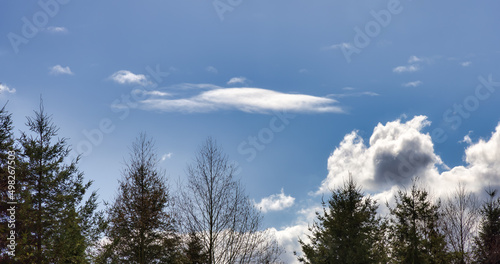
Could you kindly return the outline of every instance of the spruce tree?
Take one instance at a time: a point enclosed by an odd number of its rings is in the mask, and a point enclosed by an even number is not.
[[[11,229],[16,233],[15,213],[12,217],[15,218],[11,220],[10,208],[13,206],[17,209],[17,205],[9,204],[10,203],[17,202],[16,186],[16,172],[18,160],[17,157],[18,151],[15,146],[14,142],[15,142],[13,133],[12,116],[6,109],[6,103],[0,110],[0,195],[1,199],[0,210],[0,247],[2,250],[0,253],[0,261],[9,262],[13,263],[13,254],[15,254],[16,247],[13,245],[9,245],[12,239],[8,240]],[[13,239],[14,243],[17,241]]]
[[[475,242],[475,255],[477,263],[488,264],[500,264],[500,198],[495,198],[497,194],[497,190],[487,190],[489,198],[482,207],[480,212],[482,219],[478,236]]]
[[[385,255],[383,251],[375,245],[383,241],[384,234],[381,221],[376,215],[377,205],[370,197],[365,197],[351,176],[342,186],[333,191],[332,195],[327,204],[323,202],[323,215],[317,213],[317,220],[310,229],[312,235],[308,236],[311,242],[306,244],[303,240],[299,240],[304,255],[298,258],[300,262],[313,264],[320,263],[383,263],[385,260]]]
[[[147,138],[145,134],[141,134],[132,145],[130,159],[126,164],[126,168],[123,172],[123,177],[119,184],[118,193],[114,201],[107,210],[108,216],[108,226],[105,232],[109,243],[105,245],[100,257],[100,261],[108,263],[179,263],[181,254],[179,238],[175,232],[174,220],[171,210],[172,202],[164,172],[158,168],[158,160],[154,147],[153,141]]]
[[[392,216],[391,223],[392,261],[396,263],[427,264],[425,263],[448,263],[448,255],[446,251],[446,246],[445,237],[440,227],[441,215],[439,210],[440,203],[433,203],[430,198],[428,192],[424,189],[419,189],[415,182],[409,192],[399,190],[396,196],[396,206],[393,208],[389,208]]]
[[[186,259],[183,264],[204,264],[208,263],[208,255],[205,251],[202,242],[201,244],[201,239],[193,232],[189,233],[189,238],[186,244],[186,247],[184,253]]]
[[[51,116],[47,115],[41,101],[39,111],[35,111],[35,117],[27,117],[27,123],[30,133],[22,132],[20,140],[22,164],[19,174],[18,182],[20,198],[19,214],[20,230],[18,239],[20,252],[16,255],[16,259],[23,263],[88,263],[87,247],[94,241],[92,220],[95,216],[96,202],[97,196],[95,192],[83,203],[83,199],[91,185],[91,182],[84,182],[83,173],[77,169],[78,159],[69,161],[66,160],[71,150],[65,138],[56,138],[59,129],[53,124]]]

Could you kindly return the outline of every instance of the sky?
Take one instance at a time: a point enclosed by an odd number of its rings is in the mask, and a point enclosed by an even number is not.
[[[416,175],[439,197],[446,197],[460,182],[479,195],[488,186],[500,186],[500,22],[498,1],[361,0],[357,1],[254,0],[112,1],[41,0],[25,2],[0,1],[0,102],[13,114],[16,133],[26,130],[25,120],[38,108],[41,95],[46,110],[60,128],[58,136],[67,138],[73,149],[72,156],[83,155],[79,167],[105,202],[114,198],[131,142],[143,131],[155,139],[161,167],[166,171],[172,190],[185,179],[187,164],[191,163],[197,150],[208,136],[215,138],[238,169],[238,175],[249,196],[264,216],[263,228],[273,229],[286,251],[283,257],[286,263],[297,263],[292,251],[300,250],[296,238],[303,237],[325,197],[351,173],[357,182],[382,205],[391,198],[399,186],[408,186]]]

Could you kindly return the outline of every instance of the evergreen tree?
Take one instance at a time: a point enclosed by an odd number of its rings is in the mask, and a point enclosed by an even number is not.
[[[299,239],[304,255],[298,258],[300,262],[313,264],[320,263],[383,263],[386,259],[385,253],[375,245],[384,240],[384,230],[380,219],[376,217],[377,204],[369,197],[365,197],[351,176],[343,186],[333,191],[332,196],[328,202],[328,207],[323,201],[323,215],[317,214],[318,222],[315,222],[310,230],[313,234],[307,237],[312,241],[308,244]]]
[[[482,219],[478,237],[476,238],[475,249],[475,254],[477,263],[488,264],[500,264],[500,198],[495,198],[498,190],[487,190],[489,198],[483,206],[480,212],[482,217]]]
[[[82,204],[83,199],[92,182],[84,182],[83,173],[79,171],[77,167],[78,159],[67,162],[65,161],[71,150],[67,145],[65,137],[55,140],[58,129],[53,123],[51,117],[45,113],[42,102],[39,111],[35,111],[35,117],[27,117],[27,125],[31,133],[29,134],[23,132],[20,139],[22,164],[19,168],[18,181],[20,200],[19,210],[17,212],[19,219],[18,247],[19,251],[15,258],[22,263],[88,263],[87,247],[94,241],[92,220],[95,216],[94,212],[96,205],[97,196],[95,192],[91,194],[88,200]]]
[[[13,206],[17,209],[17,205],[7,204],[10,202],[16,202],[18,196],[15,189],[17,187],[16,180],[16,172],[18,160],[17,158],[18,151],[15,146],[14,142],[15,142],[13,133],[12,116],[6,109],[6,104],[0,110],[0,195],[1,199],[0,210],[0,247],[2,250],[0,253],[0,261],[10,262],[13,263],[13,258],[12,254],[15,254],[15,247],[10,244],[11,250],[7,247],[10,243],[10,240],[6,239],[10,236],[10,230],[16,231],[14,219],[10,219],[10,207]],[[14,252],[9,255],[8,251]],[[14,213],[14,218],[17,216]],[[10,185],[14,187],[9,187]]]
[[[118,194],[113,203],[108,209],[108,226],[105,233],[110,242],[104,248],[99,261],[117,263],[179,263],[181,253],[179,239],[175,232],[174,221],[170,210],[172,202],[164,174],[157,166],[159,160],[155,152],[153,140],[147,138],[145,134],[141,134],[132,145],[130,159],[126,164],[126,168],[123,173],[123,178],[120,182]]]
[[[201,244],[201,239],[193,232],[192,231],[189,235],[189,240],[187,241],[186,248],[184,254],[186,258],[185,262],[183,263],[188,264],[204,264],[208,263],[208,255],[205,251],[202,242]]]
[[[448,263],[446,248],[445,236],[440,229],[440,213],[439,211],[440,203],[433,204],[427,191],[423,189],[419,189],[414,182],[410,191],[407,192],[400,190],[396,196],[396,204],[395,208],[389,208],[392,216],[391,222],[392,260],[395,263],[408,263],[415,264],[438,263]]]

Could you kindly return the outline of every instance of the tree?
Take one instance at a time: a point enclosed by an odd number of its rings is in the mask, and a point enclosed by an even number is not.
[[[480,212],[482,218],[478,236],[476,237],[475,244],[475,255],[477,263],[488,264],[496,264],[500,263],[500,198],[495,198],[497,194],[497,190],[488,189],[487,192],[489,198],[482,207]]]
[[[256,261],[269,252],[276,252],[268,260],[272,263],[276,261],[279,256],[276,244],[267,242],[274,240],[268,233],[259,230],[262,218],[260,214],[247,197],[240,183],[233,178],[235,170],[234,166],[230,165],[227,157],[222,150],[212,138],[208,138],[205,143],[200,149],[193,164],[188,166],[188,183],[186,187],[181,187],[179,204],[184,230],[189,233],[194,233],[200,238],[204,251],[208,254],[208,264],[221,263],[249,263]]]
[[[186,248],[185,249],[184,254],[186,258],[184,264],[203,264],[208,263],[208,254],[206,253],[202,243],[201,242],[200,238],[195,234],[197,233],[189,233],[189,238],[186,244]]]
[[[478,217],[478,207],[477,198],[472,192],[467,192],[464,185],[460,184],[459,185],[452,197],[448,198],[443,207],[443,221],[442,221],[447,242],[451,250],[451,262],[463,264],[473,262],[472,250],[474,234],[477,227]]]
[[[396,201],[396,206],[389,209],[392,216],[391,223],[392,260],[396,263],[410,263],[414,264],[437,263],[449,263],[447,257],[445,236],[440,229],[441,214],[439,210],[440,206],[439,202],[435,204],[431,201],[428,192],[424,189],[418,188],[415,182],[414,182],[410,191],[399,190],[395,197]]]
[[[0,110],[0,190],[0,195],[1,199],[0,210],[0,247],[2,250],[0,253],[0,261],[5,261],[9,260],[11,263],[14,261],[11,255],[8,251],[14,252],[7,247],[11,242],[7,239],[10,235],[10,229],[15,231],[15,223],[10,218],[10,214],[8,210],[11,206],[8,202],[15,202],[18,196],[15,192],[15,189],[16,163],[20,162],[16,159],[18,150],[16,150],[15,141],[13,133],[12,116],[6,109],[6,104]],[[10,247],[15,248],[11,245]],[[9,188],[9,186],[14,186]]]
[[[94,238],[92,220],[95,216],[94,211],[97,206],[96,202],[97,196],[95,192],[82,204],[84,196],[90,187],[92,182],[84,182],[83,173],[77,169],[78,159],[65,162],[71,150],[68,146],[65,138],[55,139],[59,129],[53,124],[51,116],[46,114],[41,101],[39,111],[35,111],[35,117],[27,117],[27,125],[31,134],[22,132],[20,140],[21,150],[20,156],[22,160],[17,180],[20,204],[18,210],[19,221],[18,246],[19,250],[16,254],[16,259],[22,263],[86,263],[89,259],[86,250]]]
[[[172,202],[164,171],[158,168],[159,160],[155,152],[153,140],[141,133],[132,145],[130,158],[123,173],[123,178],[119,183],[118,194],[111,206],[107,210],[109,223],[105,233],[110,243],[105,245],[99,260],[104,262],[133,263],[178,263],[180,252],[180,241],[175,231],[175,223],[171,209]]]
[[[323,201],[323,215],[317,213],[317,220],[309,230],[313,233],[308,236],[310,243],[299,240],[304,255],[298,258],[301,262],[310,264],[323,263],[384,263],[385,259],[384,252],[375,246],[383,240],[384,232],[383,226],[380,219],[376,217],[377,204],[369,197],[365,197],[350,175],[349,180],[345,181],[343,186],[333,191],[327,205]]]

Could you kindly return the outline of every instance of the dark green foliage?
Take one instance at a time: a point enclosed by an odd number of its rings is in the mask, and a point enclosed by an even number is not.
[[[417,188],[416,184],[414,184],[409,192],[403,191],[398,191],[395,208],[389,208],[392,216],[391,222],[392,260],[395,263],[410,263],[414,264],[437,263],[448,263],[446,248],[445,236],[440,229],[440,214],[439,209],[440,203],[434,204],[430,199],[427,190]]]
[[[108,226],[105,233],[110,242],[103,249],[99,258],[99,262],[114,263],[179,263],[181,254],[179,238],[175,232],[174,220],[169,210],[172,202],[165,179],[164,173],[157,168],[158,159],[154,151],[154,143],[142,133],[133,144],[131,150],[130,159],[123,174],[123,178],[120,182],[118,195],[113,203],[108,209]]]
[[[201,238],[197,237],[195,233],[190,233],[189,238],[189,239],[186,244],[186,248],[184,252],[186,259],[184,263],[187,264],[204,264],[208,263],[208,255],[205,251],[202,243],[201,242]]]
[[[19,161],[11,158],[16,155],[10,155],[11,157],[9,160],[9,152],[13,154],[19,151],[15,148],[14,141],[12,119],[12,115],[6,111],[6,104],[0,110],[0,195],[1,199],[0,206],[0,247],[2,250],[0,253],[0,261],[13,261],[6,251],[8,242],[7,238],[11,229],[9,228],[9,224],[16,224],[14,223],[9,223],[10,214],[7,210],[11,206],[6,202],[15,201],[18,195],[11,196],[12,190],[9,194],[9,189],[8,185],[9,180],[15,180],[15,170],[18,166],[16,165]],[[8,171],[12,171],[14,167],[14,173],[11,175]],[[10,197],[16,198],[11,201]],[[9,165],[11,166],[11,170],[9,170]]]
[[[481,225],[478,236],[476,239],[475,252],[477,263],[488,264],[500,264],[500,198],[495,198],[498,190],[488,190],[489,199],[485,203],[480,211],[482,218]]]
[[[380,219],[376,217],[377,204],[369,197],[365,197],[351,176],[348,181],[344,183],[344,186],[334,190],[328,204],[323,203],[324,211],[323,215],[317,214],[318,222],[315,222],[310,230],[313,234],[309,237],[311,244],[306,244],[303,240],[299,240],[303,250],[304,256],[298,258],[301,262],[314,264],[319,263],[383,263],[386,258],[383,248],[377,247],[384,239],[384,229]]]
[[[92,233],[93,226],[83,224],[92,220],[96,206],[96,193],[92,194],[90,198],[83,206],[81,205],[83,198],[90,186],[90,182],[84,183],[83,174],[77,168],[78,159],[65,163],[70,151],[65,138],[55,140],[58,130],[44,110],[41,103],[39,111],[35,111],[34,118],[28,117],[26,124],[31,133],[22,133],[19,141],[21,149],[19,155],[20,159],[17,169],[16,190],[18,194],[18,207],[16,211],[16,229],[18,235],[17,240],[16,260],[22,263],[85,263],[89,261],[86,250],[91,240],[86,235]]]

